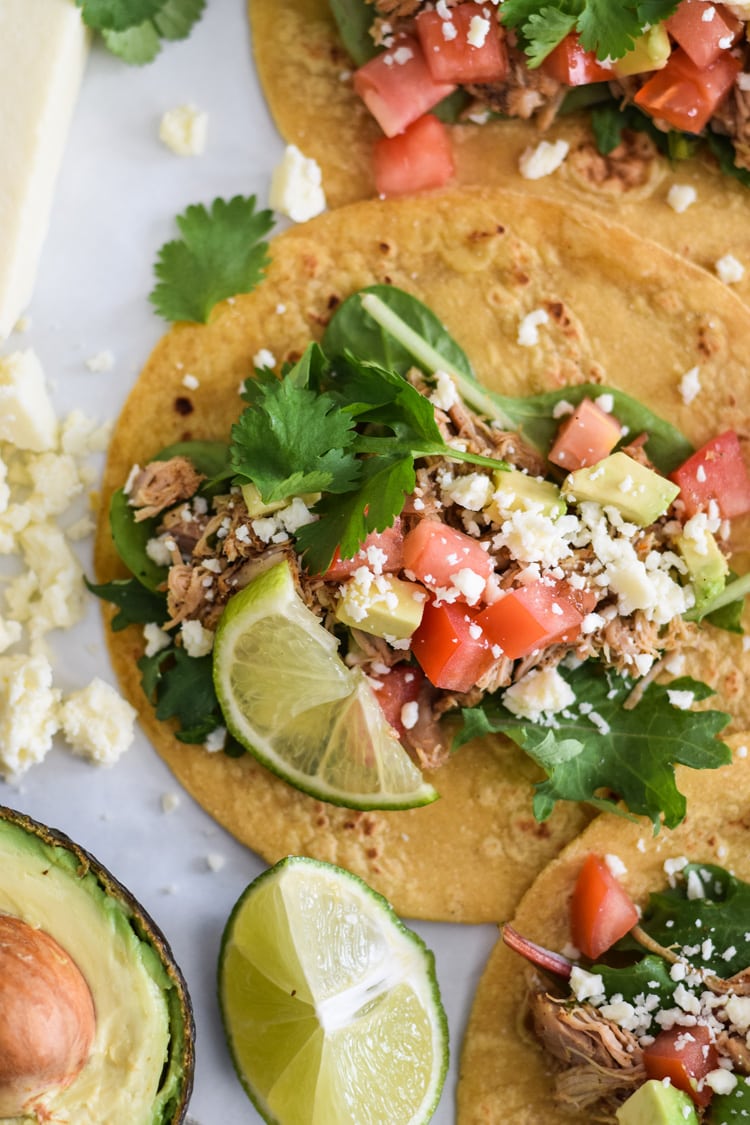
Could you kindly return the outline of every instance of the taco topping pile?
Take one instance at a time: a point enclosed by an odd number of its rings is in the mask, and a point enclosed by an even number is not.
[[[133,471],[112,505],[113,534],[123,557],[153,592],[128,620],[146,621],[145,688],[165,716],[179,713],[168,678],[170,656],[185,670],[185,656],[209,659],[215,629],[230,597],[281,559],[290,567],[299,597],[337,639],[342,659],[363,671],[394,730],[425,769],[442,765],[451,749],[442,715],[462,712],[463,740],[487,730],[507,730],[552,776],[537,792],[535,813],[546,817],[557,798],[608,800],[604,786],[639,812],[674,824],[685,814],[670,763],[717,766],[726,760],[726,748],[714,738],[727,716],[689,708],[711,692],[686,676],[666,688],[653,682],[661,671],[684,672],[680,651],[701,618],[725,603],[739,609],[747,581],[727,584],[730,519],[750,509],[750,483],[736,436],[728,431],[693,453],[682,436],[620,392],[584,385],[523,401],[523,412],[543,415],[535,443],[504,421],[500,404],[457,365],[467,363],[429,310],[399,290],[379,286],[350,298],[335,315],[323,340],[277,378],[268,355],[242,392],[249,405],[233,427],[229,448],[186,443]],[[389,325],[385,355],[355,356],[352,346],[364,320]],[[187,741],[215,740],[221,714],[195,715],[193,702],[181,736]],[[407,322],[409,318],[444,334],[442,358]],[[96,591],[123,605],[123,591],[111,584]]]
[[[750,17],[748,4],[715,4],[707,0],[662,0],[653,4],[540,3],[527,0],[440,0],[436,3],[419,0],[330,0],[345,44],[358,66],[353,76],[353,86],[385,133],[374,153],[376,185],[380,193],[393,194],[442,185],[452,176],[453,163],[444,121],[482,121],[492,115],[534,120],[544,130],[560,114],[583,106],[594,107],[593,125],[600,153],[611,154],[620,144],[636,158],[623,161],[619,172],[625,177],[642,162],[643,152],[632,140],[633,129],[673,157],[690,155],[703,135],[726,170],[746,178],[750,165],[746,20]]]
[[[718,866],[690,863],[686,857],[675,857],[663,863],[669,886],[652,894],[642,916],[617,878],[625,871],[618,857],[589,854],[581,867],[571,902],[572,960],[534,945],[506,926],[505,942],[557,981],[553,987],[536,974],[527,999],[529,1024],[555,1062],[555,1095],[562,1107],[589,1120],[614,1121],[627,1125],[641,1121],[718,1123],[750,1116],[750,886]]]

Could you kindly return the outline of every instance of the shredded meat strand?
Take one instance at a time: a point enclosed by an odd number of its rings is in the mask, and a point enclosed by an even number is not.
[[[204,477],[195,470],[191,462],[185,457],[178,456],[165,461],[153,461],[140,472],[132,483],[129,499],[129,504],[136,510],[134,519],[139,522],[160,514],[165,509],[190,498],[195,494]]]

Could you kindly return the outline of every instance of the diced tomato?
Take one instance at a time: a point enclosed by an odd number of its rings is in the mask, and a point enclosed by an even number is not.
[[[430,72],[436,81],[460,84],[500,82],[505,79],[508,67],[508,59],[503,29],[497,20],[495,11],[480,3],[466,2],[449,9],[449,18],[443,18],[437,11],[430,9],[422,10],[417,17],[416,28]],[[485,33],[480,45],[473,45],[470,37],[474,37],[473,22],[474,27]]]
[[[638,910],[627,892],[618,881],[600,856],[590,853],[586,858],[577,879],[571,902],[571,937],[574,944],[588,957],[594,960],[624,936],[638,921]]]
[[[566,583],[558,582],[549,585],[541,580],[509,592],[480,613],[477,620],[491,646],[499,646],[505,656],[516,659],[560,641],[573,641],[580,631],[582,616],[569,595]]]
[[[570,86],[577,86],[612,80],[613,76],[613,69],[603,66],[597,59],[594,51],[586,50],[581,46],[578,37],[575,33],[570,33],[547,55],[542,64],[542,69],[562,84]]]
[[[742,66],[742,61],[725,50],[712,64],[704,68],[698,67],[682,49],[674,50],[664,68],[654,73],[635,95],[634,102],[653,118],[664,121],[671,127],[690,133],[698,133],[704,128],[732,87]]]
[[[404,734],[404,727],[402,721],[402,710],[405,704],[417,701],[425,679],[422,669],[414,665],[398,664],[391,667],[389,671],[381,676],[371,678],[379,684],[375,691],[376,697],[388,721],[401,738]]]
[[[336,548],[331,564],[322,576],[326,581],[337,581],[350,577],[360,566],[369,566],[372,570],[372,564],[368,557],[368,551],[375,547],[381,554],[377,557],[383,573],[394,573],[400,570],[403,564],[403,545],[404,539],[400,517],[397,517],[392,525],[381,532],[370,532],[355,555],[350,558],[342,559],[338,548]]]
[[[720,4],[716,4],[709,0],[682,0],[672,16],[667,19],[666,26],[669,33],[690,58],[697,67],[704,68],[712,64],[722,52],[732,46],[740,35],[743,24]]]
[[[712,439],[670,474],[671,479],[680,486],[680,497],[689,516],[708,508],[711,500],[715,501],[722,518],[729,519],[742,515],[750,511],[750,475],[744,461],[738,438],[735,432],[730,430]]]
[[[436,82],[432,77],[418,39],[414,36],[401,35],[392,47],[371,59],[354,73],[353,86],[387,136],[392,138],[455,90],[455,84]]]
[[[393,196],[441,187],[451,179],[454,173],[454,162],[450,138],[444,125],[435,115],[425,114],[407,127],[403,133],[393,137],[383,137],[375,142],[373,150],[373,164],[376,193],[382,196]]]
[[[468,692],[492,665],[495,659],[488,644],[476,622],[476,613],[460,602],[448,603],[431,600],[425,607],[421,624],[412,637],[412,652],[433,686],[449,691]]]
[[[584,398],[559,428],[557,436],[548,456],[550,461],[569,471],[595,464],[609,454],[620,439],[622,431],[618,421],[589,398]]]
[[[456,575],[463,570],[471,571],[486,582],[493,570],[493,561],[476,539],[439,521],[423,519],[405,537],[403,547],[403,567],[430,589],[435,590],[450,587]],[[476,598],[466,598],[470,605],[481,599],[481,594]]]
[[[659,1080],[667,1079],[678,1089],[688,1094],[699,1107],[707,1106],[711,1100],[712,1089],[705,1085],[699,1090],[698,1085],[705,1076],[719,1066],[719,1057],[716,1047],[711,1041],[709,1029],[704,1025],[698,1024],[694,1026],[675,1026],[658,1034],[653,1043],[643,1048],[643,1064],[649,1078]]]

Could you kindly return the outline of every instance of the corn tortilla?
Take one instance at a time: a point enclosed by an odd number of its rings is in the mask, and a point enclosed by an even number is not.
[[[731,251],[745,266],[745,275],[733,288],[750,302],[750,190],[720,170],[713,158],[702,156],[673,163],[657,154],[637,182],[626,190],[610,165],[594,183],[591,172],[594,160],[599,174],[604,163],[596,155],[587,116],[582,113],[562,116],[543,135],[533,123],[516,120],[495,120],[481,125],[468,122],[450,126],[458,184],[499,186],[536,196],[549,196],[563,204],[579,203],[610,220],[622,222],[637,234],[651,238],[714,273],[716,261]],[[323,185],[331,207],[374,195],[371,161],[372,144],[382,133],[348,80],[353,66],[342,44],[327,0],[248,0],[256,68],[272,115],[282,136],[318,162],[323,172]],[[524,179],[518,170],[521,153],[543,140],[567,140],[571,150],[560,170],[536,181]],[[677,213],[666,201],[671,185],[694,187],[697,200],[683,213]]]
[[[310,339],[319,339],[334,307],[350,293],[367,284],[390,282],[414,294],[434,310],[469,355],[482,382],[512,395],[551,389],[572,381],[604,380],[642,397],[699,443],[729,426],[746,427],[749,376],[744,360],[750,335],[750,310],[709,275],[593,215],[500,191],[446,192],[426,203],[417,199],[357,203],[280,234],[271,244],[271,265],[261,286],[216,308],[208,326],[177,324],[157,345],[129,397],[114,432],[104,478],[102,513],[95,549],[99,582],[125,574],[111,540],[106,514],[111,491],[123,485],[134,463],[144,464],[164,445],[193,438],[228,440],[230,426],[243,407],[237,390],[260,348],[268,348],[279,362],[300,355]],[[540,776],[527,757],[504,739],[466,746],[432,780],[443,797],[430,807],[403,812],[350,812],[320,803],[288,787],[247,755],[237,760],[176,741],[168,724],[157,722],[142,693],[136,661],[144,648],[139,628],[107,634],[114,667],[152,742],[190,793],[235,836],[271,863],[293,851],[347,865],[388,897],[401,915],[475,923],[506,917],[535,875],[587,822],[588,813],[572,805],[560,806],[545,824],[535,823],[531,809],[532,782]],[[747,659],[738,636],[707,631],[688,657],[689,672],[715,683],[739,714],[748,707]],[[536,347],[521,347],[516,341],[522,317],[541,306],[550,314]],[[707,392],[686,408],[677,389],[681,376],[698,363]],[[187,370],[198,379],[198,388],[189,392],[181,382]]]
[[[588,852],[616,855],[628,869],[619,879],[637,903],[645,905],[650,892],[661,889],[666,882],[663,866],[666,859],[685,856],[692,862],[716,864],[729,869],[740,879],[750,881],[750,854],[746,845],[750,820],[750,761],[747,756],[750,731],[731,736],[735,754],[733,764],[702,775],[680,771],[680,784],[688,798],[688,814],[683,824],[654,838],[650,823],[635,823],[606,813],[598,817],[540,875],[520,902],[512,924],[522,935],[552,950],[560,950],[570,941],[568,904],[581,863]],[[531,973],[522,958],[498,941],[479,982],[464,1041],[459,1072],[457,1125],[538,1125],[569,1125],[581,1119],[558,1108],[553,1099],[552,1063],[520,1016]],[[744,757],[736,753],[744,746]]]

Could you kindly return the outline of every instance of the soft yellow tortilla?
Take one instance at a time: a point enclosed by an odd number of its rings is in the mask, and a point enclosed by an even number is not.
[[[512,120],[450,126],[458,184],[500,186],[535,196],[548,196],[561,203],[579,203],[606,218],[624,223],[637,234],[653,239],[714,273],[716,261],[730,251],[745,265],[745,276],[732,288],[750,302],[750,190],[733,178],[722,174],[712,156],[671,163],[658,154],[639,185],[623,192],[613,177],[601,187],[592,183],[589,173],[593,154],[592,134],[585,113],[562,117],[543,135],[533,123]],[[371,161],[372,143],[383,134],[351,86],[352,63],[340,40],[327,0],[249,0],[252,39],[257,70],[272,114],[282,136],[320,164],[329,205],[336,206],[374,195]],[[531,182],[519,175],[520,154],[543,139],[554,141],[561,138],[570,142],[570,154],[561,168],[552,175]],[[691,185],[697,192],[697,201],[680,215],[665,200],[672,184]]]
[[[600,816],[540,874],[519,905],[512,924],[522,935],[552,950],[560,950],[570,941],[569,901],[582,860],[589,852],[617,855],[628,869],[620,880],[639,905],[645,906],[649,893],[665,886],[664,860],[680,856],[725,867],[742,879],[750,881],[750,852],[747,845],[750,822],[750,731],[731,737],[736,756],[733,765],[702,774],[680,770],[680,785],[688,796],[688,815],[682,825],[653,839],[650,823],[635,823],[607,814]],[[570,1125],[581,1120],[554,1104],[552,1065],[533,1034],[524,1025],[521,1013],[531,973],[524,960],[498,941],[479,982],[462,1049],[458,1091],[458,1125]],[[744,757],[735,751],[744,745]]]
[[[279,362],[299,355],[311,339],[319,339],[334,307],[353,290],[375,282],[393,282],[426,302],[467,350],[484,384],[512,394],[538,391],[576,380],[603,379],[646,399],[699,443],[727,426],[741,424],[750,381],[744,360],[750,338],[750,310],[704,272],[587,214],[500,192],[439,194],[429,201],[363,202],[288,231],[273,240],[268,278],[252,293],[221,304],[208,326],[177,325],[158,343],[125,406],[110,444],[95,567],[100,582],[124,573],[113,547],[105,514],[111,492],[124,483],[134,462],[143,464],[167,443],[190,438],[225,439],[243,405],[237,390],[260,348],[269,348]],[[142,694],[135,662],[144,647],[138,628],[108,635],[114,668],[156,748],[192,795],[227,829],[270,862],[290,852],[309,854],[350,867],[388,897],[402,915],[476,923],[506,917],[532,879],[589,818],[579,807],[563,804],[545,824],[536,824],[531,811],[532,781],[540,776],[525,755],[504,739],[468,746],[431,779],[443,797],[427,808],[395,813],[353,813],[319,803],[295,791],[261,768],[250,755],[237,760],[176,741],[168,724],[158,723]],[[714,634],[689,656],[690,671],[704,678],[712,676],[740,711],[747,703],[747,662],[739,637]],[[536,348],[516,343],[520,320],[543,305],[551,316]],[[706,390],[689,409],[681,402],[678,380],[699,363]],[[200,381],[196,391],[187,391],[181,380],[187,370]]]

